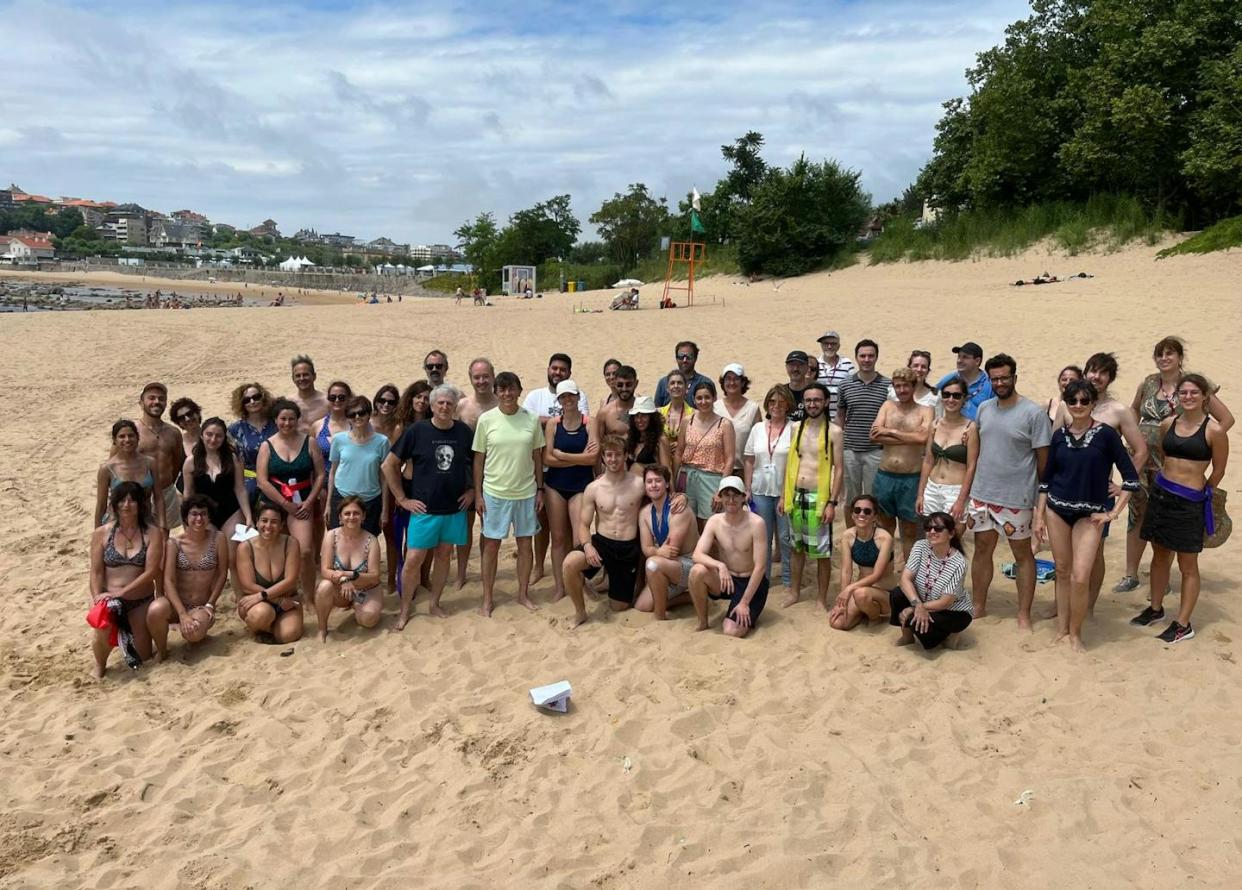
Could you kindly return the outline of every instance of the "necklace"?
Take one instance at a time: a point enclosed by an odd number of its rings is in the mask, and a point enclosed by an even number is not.
[[[768,425],[768,446],[769,462],[771,462],[774,455],[775,446],[779,441],[785,430],[788,422],[784,421],[774,437],[772,435],[771,424]]]

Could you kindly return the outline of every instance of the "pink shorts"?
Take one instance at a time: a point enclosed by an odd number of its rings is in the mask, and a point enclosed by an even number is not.
[[[985,502],[971,497],[967,514],[967,530],[977,533],[981,532],[994,531],[1009,540],[1022,540],[1031,538],[1032,534],[1033,508],[1017,508]]]

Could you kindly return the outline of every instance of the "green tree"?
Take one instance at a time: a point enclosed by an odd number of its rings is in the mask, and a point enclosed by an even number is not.
[[[514,232],[510,244],[518,253],[505,259],[504,263],[525,263],[537,265],[549,259],[568,255],[581,230],[580,224],[570,209],[571,197],[567,194],[556,196],[527,209],[518,211],[512,215],[506,228]]]
[[[803,155],[787,169],[772,169],[753,194],[738,220],[738,259],[744,273],[762,272],[782,276],[799,275],[827,265],[851,248],[870,210],[870,198],[861,190],[859,172],[844,169],[834,160],[812,163]]]
[[[1192,115],[1189,143],[1179,158],[1191,189],[1206,206],[1214,217],[1228,216],[1242,208],[1242,194],[1238,191],[1242,178],[1242,95],[1242,44],[1239,44],[1225,59],[1208,61],[1203,64],[1201,102],[1200,108]]]
[[[590,216],[589,221],[595,225],[608,248],[610,257],[621,266],[623,272],[628,272],[640,260],[650,257],[658,246],[660,235],[668,230],[669,218],[666,199],[653,197],[644,183],[630,184],[626,194],[615,193],[614,197],[603,202],[599,210]]]
[[[492,212],[479,213],[474,220],[462,224],[453,233],[458,240],[457,246],[464,256],[467,263],[471,264],[479,274],[492,267],[492,257],[499,235],[499,231]]]

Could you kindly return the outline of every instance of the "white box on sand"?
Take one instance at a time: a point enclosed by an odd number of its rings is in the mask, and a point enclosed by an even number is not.
[[[569,681],[560,681],[555,683],[530,689],[530,693],[533,703],[538,707],[562,713],[566,713],[572,690]]]

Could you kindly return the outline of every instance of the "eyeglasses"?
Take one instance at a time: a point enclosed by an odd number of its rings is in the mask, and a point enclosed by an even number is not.
[[[924,526],[924,532],[935,532],[940,533],[947,532],[948,528],[942,525],[934,524],[928,524]]]
[[[359,411],[348,412],[346,415],[348,419],[359,419],[369,417],[371,412],[367,411],[363,411],[359,410]]]
[[[875,511],[871,508],[859,507],[853,507],[853,515],[873,515]]]
[[[187,422],[196,416],[196,412],[191,411],[181,412],[174,420],[177,424],[181,425]]]
[[[942,391],[941,395],[943,399],[956,400],[961,400],[965,398],[964,393],[956,392]]]
[[[251,394],[242,396],[242,404],[260,403],[264,400],[262,394]]]
[[[1001,384],[1013,381],[1015,375],[1006,375],[1002,376],[990,376],[989,379],[990,383],[995,384]]]
[[[696,356],[692,354],[680,353],[676,355],[676,359],[680,361],[687,361],[692,360],[696,358]]]
[[[350,396],[346,394],[329,394],[326,399],[330,402],[344,402],[348,400]]]
[[[426,371],[440,370],[444,370],[446,367],[446,363],[426,363],[424,367]]]
[[[1066,401],[1066,405],[1077,406],[1088,406],[1092,403],[1089,397],[1082,397],[1071,399]]]
[[[397,404],[399,400],[388,398],[379,398],[375,400],[375,406],[393,406]]]

